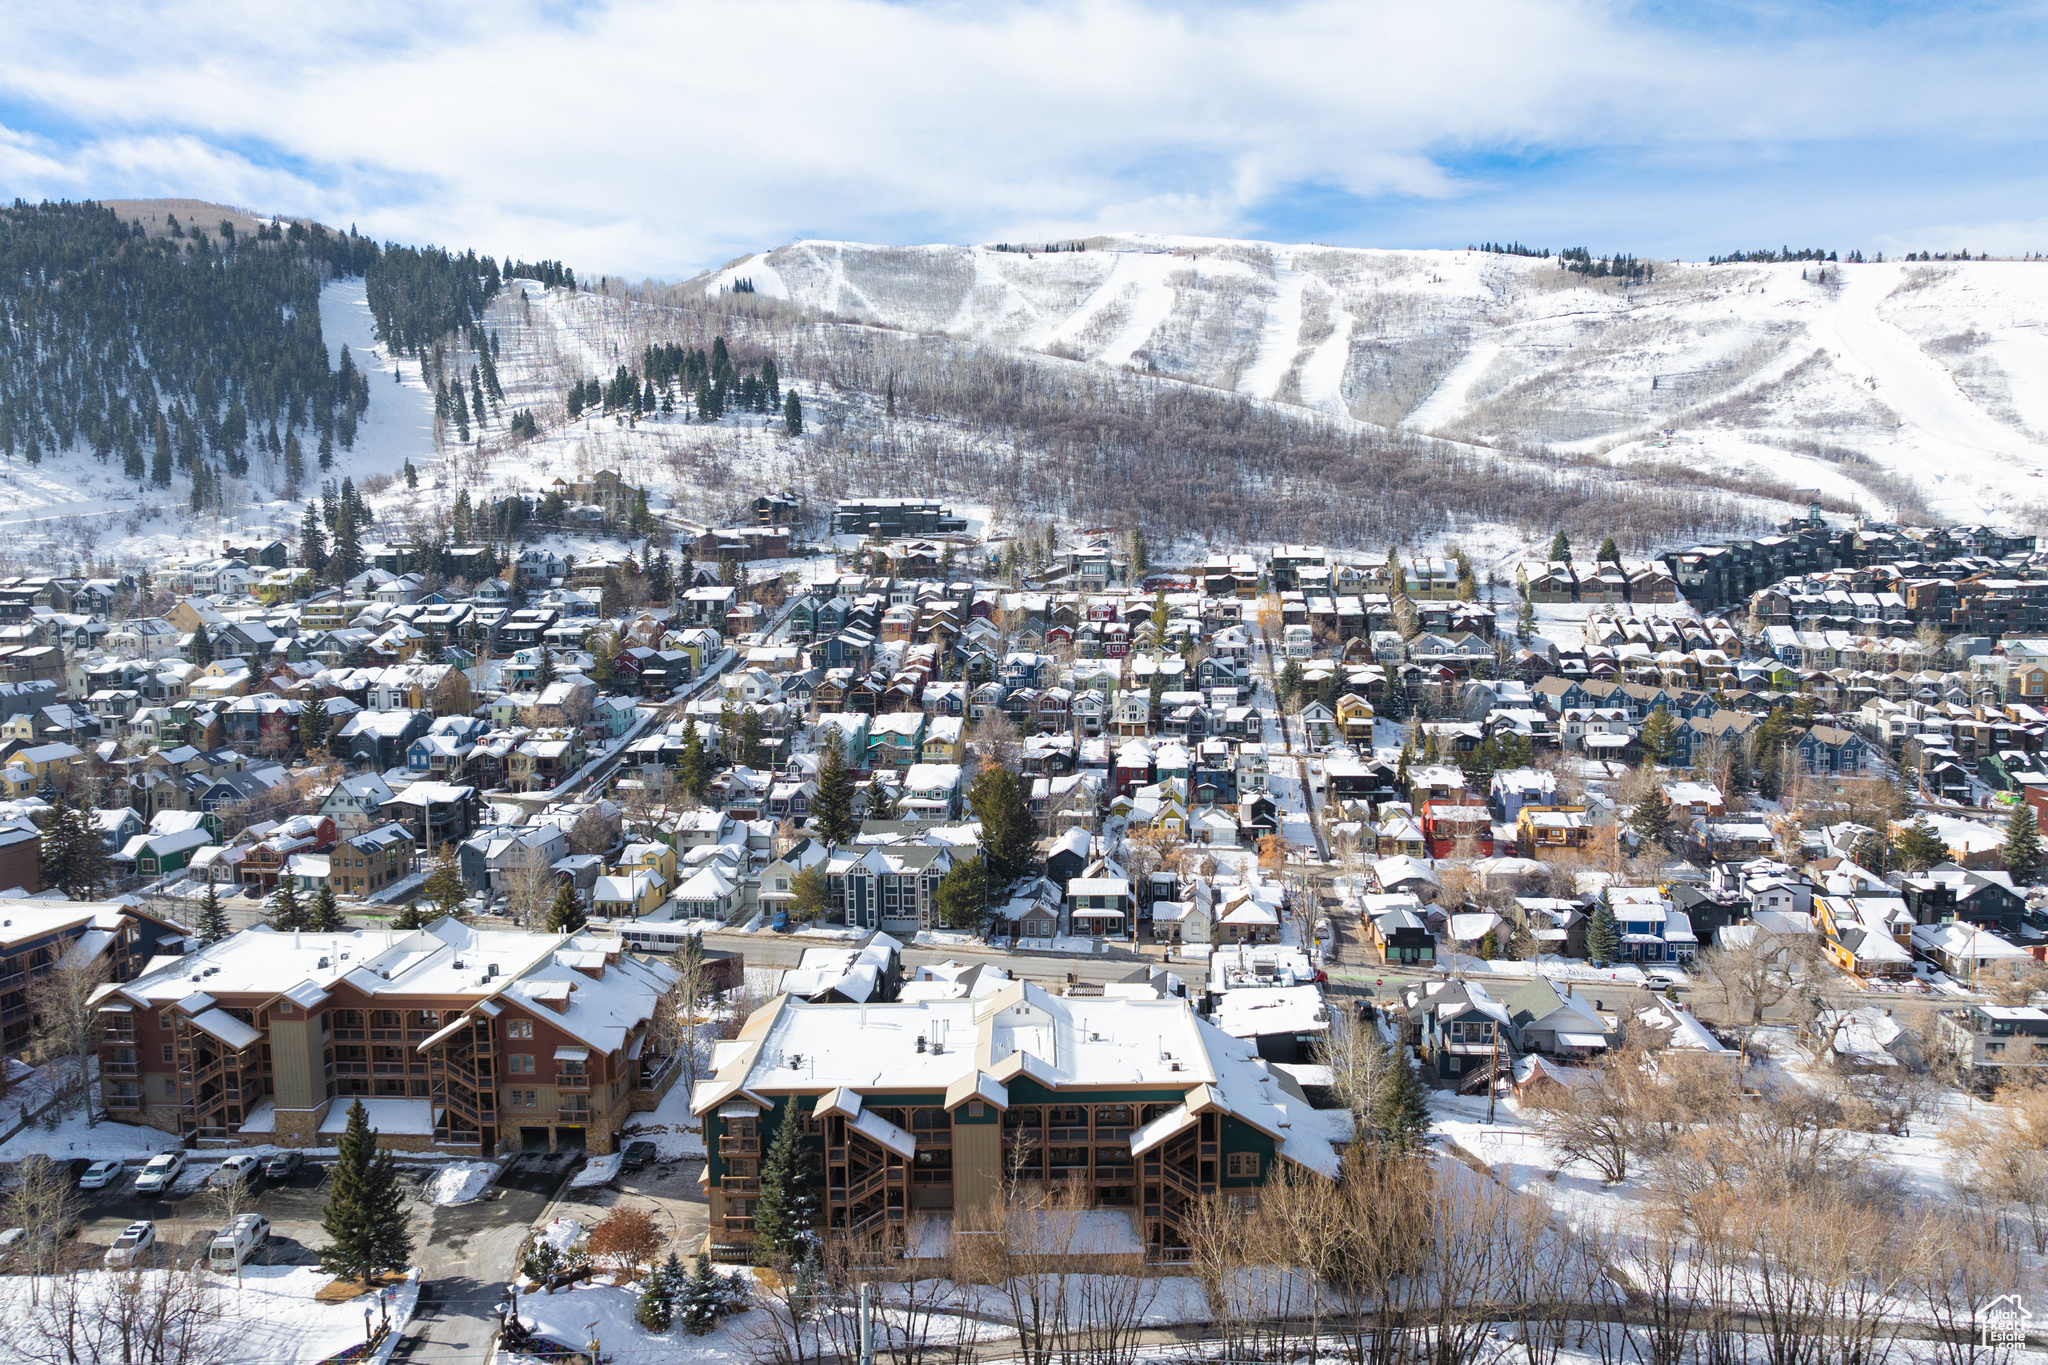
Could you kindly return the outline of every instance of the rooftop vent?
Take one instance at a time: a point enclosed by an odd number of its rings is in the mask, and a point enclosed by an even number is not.
[[[801,1069],[802,1063],[802,1059],[801,1054],[792,1053],[788,1056],[787,1061],[788,1066],[793,1070]]]
[[[330,967],[330,958],[322,956],[318,961],[318,968],[324,969]]]
[[[927,1052],[927,1039],[925,1035],[921,1034],[916,1037],[916,1053],[923,1054]]]
[[[465,967],[462,959],[456,958],[452,965],[455,970],[461,970]]]

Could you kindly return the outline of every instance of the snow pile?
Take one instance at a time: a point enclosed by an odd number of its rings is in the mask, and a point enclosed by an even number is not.
[[[558,1216],[536,1234],[536,1242],[546,1244],[558,1252],[566,1252],[585,1232],[584,1226],[576,1219]]]
[[[452,1205],[468,1203],[481,1198],[497,1175],[498,1167],[492,1163],[457,1162],[444,1167],[433,1179],[430,1188],[432,1202],[436,1205]]]
[[[622,1165],[623,1155],[615,1153],[611,1155],[593,1158],[571,1178],[570,1188],[590,1188],[608,1184],[619,1175]]]

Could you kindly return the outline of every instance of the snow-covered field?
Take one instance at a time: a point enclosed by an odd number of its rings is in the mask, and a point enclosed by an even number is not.
[[[364,1341],[364,1305],[377,1305],[375,1297],[337,1303],[319,1303],[313,1296],[333,1278],[316,1267],[259,1266],[245,1265],[237,1279],[206,1277],[220,1319],[203,1330],[218,1342],[218,1352],[207,1357],[244,1365],[309,1365]],[[9,1360],[65,1359],[52,1343],[53,1310],[50,1283],[32,1284],[31,1276],[0,1276],[0,1352]],[[92,1271],[78,1276],[79,1296],[87,1302],[118,1301],[123,1279],[120,1273]],[[418,1298],[418,1279],[381,1293],[395,1332],[409,1320]],[[142,1271],[145,1285],[161,1280],[167,1271]],[[78,1357],[92,1359],[119,1359],[112,1354]]]

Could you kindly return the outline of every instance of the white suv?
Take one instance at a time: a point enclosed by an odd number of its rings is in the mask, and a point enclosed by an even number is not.
[[[160,1154],[149,1161],[137,1176],[135,1188],[138,1193],[160,1193],[168,1190],[183,1171],[187,1162],[186,1154],[181,1149]]]
[[[207,1184],[214,1188],[225,1188],[247,1183],[255,1178],[260,1168],[260,1161],[255,1155],[239,1154],[227,1158],[207,1179]]]

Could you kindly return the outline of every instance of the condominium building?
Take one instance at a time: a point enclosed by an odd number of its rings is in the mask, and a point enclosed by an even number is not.
[[[949,1211],[957,1229],[985,1220],[1011,1183],[1075,1185],[1099,1208],[1124,1210],[1154,1261],[1185,1259],[1183,1220],[1191,1202],[1216,1193],[1248,1207],[1281,1162],[1334,1176],[1346,1123],[1312,1107],[1292,1080],[1174,998],[1056,997],[1029,983],[1012,983],[982,997],[880,1004],[810,1004],[783,995],[754,1013],[738,1037],[715,1051],[713,1077],[698,1084],[691,1107],[706,1120],[711,1242],[726,1255],[738,1255],[751,1239],[762,1156],[786,1114],[795,1112],[823,1178],[821,1230],[829,1237],[903,1233],[917,1211]]]
[[[518,1149],[611,1151],[628,1112],[655,1108],[678,1071],[667,1037],[651,1026],[674,977],[667,967],[633,958],[614,938],[476,930],[446,918],[416,931],[278,932],[259,925],[99,993],[97,1002],[106,1025],[100,1064],[109,1118],[152,1126],[196,1143],[332,1146],[353,1096],[363,1096],[382,1145],[403,1151],[435,1147],[487,1154]]]

